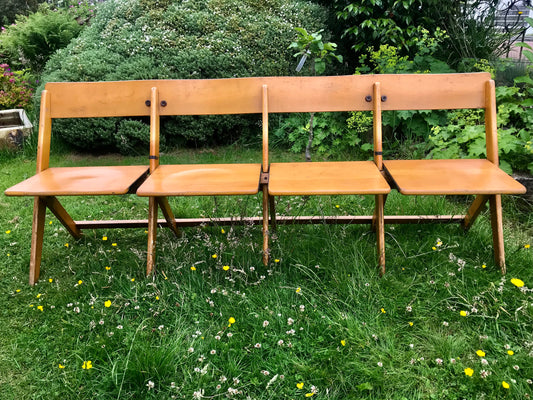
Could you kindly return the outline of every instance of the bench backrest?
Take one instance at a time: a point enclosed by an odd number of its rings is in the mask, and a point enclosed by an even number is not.
[[[51,118],[64,118],[134,116],[151,116],[151,167],[155,168],[158,164],[159,150],[159,117],[174,115],[258,114],[263,115],[263,167],[268,169],[268,113],[358,111],[374,111],[374,151],[381,154],[381,111],[392,110],[416,110],[481,108],[486,110],[487,158],[494,162],[498,162],[494,84],[488,73],[470,73],[465,74],[395,74],[310,77],[263,77],[193,80],[160,80],[74,83],[48,83],[42,95],[39,131],[38,171],[48,167]]]

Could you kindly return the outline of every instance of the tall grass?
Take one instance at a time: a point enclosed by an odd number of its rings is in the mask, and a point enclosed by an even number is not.
[[[334,399],[523,399],[533,394],[533,227],[530,206],[518,198],[504,197],[504,221],[508,275],[502,276],[493,261],[489,217],[485,212],[467,234],[456,225],[390,225],[386,226],[387,272],[383,278],[377,276],[374,234],[365,226],[279,226],[272,239],[272,263],[265,268],[261,263],[261,232],[258,226],[221,226],[186,228],[181,239],[161,228],[158,237],[157,276],[145,278],[146,234],[144,229],[87,231],[82,240],[74,241],[51,215],[47,220],[41,277],[35,288],[27,285],[31,225],[32,199],[1,197],[0,234],[0,399],[168,399],[177,398],[294,399],[311,397]],[[362,196],[280,198],[277,211],[294,215],[371,214],[373,200]],[[133,195],[101,198],[63,199],[76,218],[146,218],[147,202]],[[260,196],[237,198],[170,199],[173,207],[180,216],[260,215]],[[466,201],[460,198],[412,198],[391,194],[386,206],[387,213],[464,213]],[[219,149],[202,153],[185,152],[164,156],[162,162],[245,161],[260,159],[252,150]],[[34,162],[17,156],[0,164],[1,191],[34,173]],[[86,158],[59,155],[54,162],[80,165]],[[114,160],[126,163],[143,163],[145,158]],[[107,158],[90,159],[91,164],[110,162]]]

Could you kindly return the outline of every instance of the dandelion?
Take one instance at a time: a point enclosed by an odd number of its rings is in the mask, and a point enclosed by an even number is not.
[[[529,249],[530,248],[530,244],[525,244],[524,247],[525,249]]]
[[[107,309],[108,308],[110,307],[112,303],[111,300],[106,300],[108,301],[105,301],[104,305]]]
[[[514,279],[511,279],[511,283],[517,287],[522,287],[524,286],[524,282],[521,280],[516,278],[512,278]]]
[[[342,346],[346,346],[346,341],[345,340],[341,340],[341,344]]]
[[[386,312],[387,311],[383,308],[381,308],[381,312],[385,314]]]
[[[437,249],[434,245],[432,248],[433,251],[437,250]]]
[[[313,392],[309,392],[311,393],[307,393],[306,392],[305,397],[311,397],[315,395],[315,393]]]
[[[338,205],[335,205],[335,208],[340,208],[340,205],[336,204]]]
[[[53,281],[53,280],[51,277],[49,280],[49,283],[52,283]]]
[[[296,384],[297,388],[301,390],[302,388],[303,390],[304,382],[301,382]]]
[[[512,350],[508,350],[507,353],[508,355],[513,356],[514,355],[514,351]]]
[[[487,266],[484,264],[482,264],[481,268],[482,267],[484,270]]]
[[[481,350],[477,350],[476,353],[479,357],[485,357],[486,353]]]
[[[224,234],[225,232],[225,231],[222,227],[221,229],[221,233]]]
[[[65,243],[65,245],[64,246],[68,248],[69,247],[69,243]]]
[[[43,306],[41,305],[40,304],[37,308],[42,312],[44,312]]]
[[[465,376],[466,374],[467,376],[472,377],[472,376],[474,372],[474,370],[470,368],[465,368],[467,369],[464,369]]]
[[[216,259],[218,257],[217,254],[213,254],[211,257],[214,259]]]
[[[190,267],[191,271],[196,271],[196,267],[194,266],[192,266]]]
[[[112,243],[112,246],[115,247],[117,246],[117,243]]]
[[[414,324],[413,322],[412,322],[410,322],[408,323],[411,328]]]
[[[58,367],[60,369],[65,369],[65,366],[61,364],[59,364]]]
[[[9,230],[5,231],[6,234],[10,234],[11,232],[11,230]]]
[[[279,259],[275,259],[274,261],[275,263],[279,263],[281,261]]]
[[[229,324],[234,324],[236,321],[234,317],[230,317],[228,320]]]
[[[510,387],[510,386],[507,382],[503,381],[502,382],[502,387],[505,389],[509,389]]]
[[[108,271],[112,268],[108,266],[107,266],[104,268]]]
[[[92,361],[84,361],[82,367],[82,369],[90,370],[89,369],[93,368]]]
[[[78,285],[80,285],[84,282],[81,280],[80,280],[78,281]]]
[[[231,268],[227,265],[225,265],[224,267],[223,265],[223,270],[226,271],[227,271]]]
[[[460,313],[461,316],[464,317],[468,316],[468,312],[463,310],[461,310]]]
[[[102,239],[103,241],[107,241],[108,239],[108,237],[107,236],[103,236]]]

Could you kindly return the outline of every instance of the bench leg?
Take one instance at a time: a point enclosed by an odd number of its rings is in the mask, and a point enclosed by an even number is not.
[[[148,237],[147,260],[147,269],[146,274],[148,276],[154,272],[155,266],[156,246],[157,226],[158,208],[157,201],[155,197],[150,197],[149,200],[148,225]]]
[[[505,256],[503,234],[502,209],[501,204],[501,195],[491,195],[489,198],[492,231],[494,255],[496,264],[499,266],[502,274],[506,274]]]
[[[383,276],[385,272],[385,242],[384,219],[384,207],[386,196],[384,195],[375,195],[375,211],[373,221],[373,226],[375,226],[377,241],[378,267],[379,269],[379,275]]]
[[[31,249],[29,277],[29,284],[33,286],[39,279],[43,242],[44,230],[46,211],[46,198],[42,198],[37,196],[34,199],[34,204],[32,228]]]
[[[263,226],[262,230],[263,236],[263,256],[262,258],[264,266],[268,265],[269,259],[269,199],[268,190],[265,184],[262,189],[263,197]]]
[[[50,210],[62,224],[66,229],[75,239],[79,239],[82,235],[82,231],[77,227],[76,223],[68,213],[59,202],[56,197],[51,196],[46,198],[46,205]]]
[[[272,229],[275,230],[277,229],[276,212],[275,201],[275,197],[269,195],[270,215],[270,220]]]
[[[486,195],[477,195],[473,202],[469,208],[463,221],[461,225],[466,230],[470,229],[473,224],[479,215],[483,210],[487,201],[488,201],[490,196]]]
[[[181,237],[182,233],[176,223],[174,215],[169,205],[167,197],[157,197],[157,202],[162,211],[166,221],[167,221],[168,225],[177,237]]]

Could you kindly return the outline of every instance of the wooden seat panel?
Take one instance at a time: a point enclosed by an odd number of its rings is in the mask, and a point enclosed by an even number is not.
[[[395,183],[402,194],[413,195],[436,195],[499,194],[525,194],[526,188],[504,172],[493,163],[485,159],[454,159],[452,160],[396,160],[384,161],[384,167]]]
[[[9,196],[59,196],[82,195],[105,195],[126,194],[132,185],[140,179],[148,172],[148,166],[97,166],[93,167],[56,167],[47,169],[6,190],[5,194]]]
[[[346,162],[310,162],[288,163],[275,163],[271,164],[268,190],[270,195],[303,195],[360,194],[385,194],[390,192],[390,187],[375,164],[371,161],[350,161]]]
[[[183,196],[206,195],[241,195],[258,193],[261,170],[261,164],[189,164],[185,165],[159,165],[144,183],[137,189],[137,196]]]

